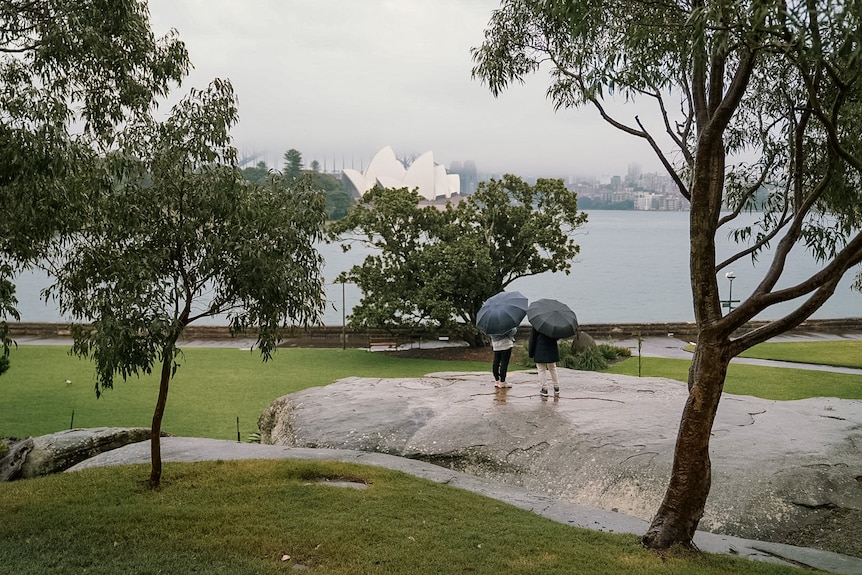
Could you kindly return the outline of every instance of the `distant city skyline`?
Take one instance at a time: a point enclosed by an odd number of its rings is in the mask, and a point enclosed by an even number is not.
[[[504,172],[487,170],[470,158],[455,158],[446,164],[440,163],[450,170],[452,163],[475,162],[480,179],[484,176],[498,176],[504,173],[512,173],[525,179],[532,180],[536,178],[562,178],[568,182],[573,182],[579,180],[607,185],[613,177],[625,178],[632,163],[642,167],[639,161],[621,162],[621,168],[618,172],[588,173],[586,169],[579,173],[553,173],[550,169],[548,173],[538,174],[522,174],[515,172]],[[364,172],[375,153],[367,157],[358,158],[354,156],[349,159],[334,154],[315,157],[308,157],[301,149],[295,148],[302,154],[303,164],[306,169],[310,169],[312,162],[318,161],[320,171],[332,174],[338,174],[344,169],[353,169]],[[248,159],[242,167],[252,167],[263,161],[270,168],[281,170],[284,164],[283,155],[290,147],[280,152],[274,153],[250,152],[242,149],[238,150],[240,159]],[[664,169],[645,171],[641,168],[642,174],[658,174],[662,176],[667,175]],[[434,152],[435,157],[439,156],[435,150],[424,150]],[[397,154],[399,158],[403,159],[405,155]],[[419,153],[409,155],[419,157]]]
[[[391,145],[399,155],[419,154],[432,149],[438,162],[447,167],[454,161],[473,160],[481,172],[491,174],[513,173],[524,178],[623,175],[630,160],[642,163],[645,172],[661,169],[645,141],[624,134],[604,123],[593,108],[555,111],[545,94],[550,79],[544,69],[494,99],[487,87],[472,78],[471,48],[479,46],[497,0],[441,0],[431,3],[418,0],[329,0],[325,2],[262,0],[247,4],[225,0],[149,0],[153,31],[159,37],[174,28],[187,46],[194,68],[180,89],[175,89],[160,114],[192,88],[204,88],[214,77],[230,79],[237,93],[240,120],[232,132],[239,153],[258,153],[270,167],[280,167],[282,153],[295,147],[309,163],[315,159],[322,165],[361,169],[382,146]],[[655,113],[643,106],[608,103],[608,110],[630,124],[636,115],[660,138],[665,129]]]

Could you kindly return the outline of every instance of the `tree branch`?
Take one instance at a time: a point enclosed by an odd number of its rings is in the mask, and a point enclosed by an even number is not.
[[[735,356],[752,347],[784,333],[797,326],[807,319],[823,305],[832,295],[842,275],[837,275],[820,285],[809,299],[790,313],[779,319],[755,329],[732,341],[730,345],[730,353]]]
[[[643,125],[638,116],[634,118],[640,129],[636,129],[621,122],[609,115],[599,99],[591,95],[587,95],[586,87],[581,76],[562,66],[555,56],[551,55],[551,59],[559,73],[577,82],[580,91],[596,109],[604,121],[613,127],[630,135],[645,139],[677,186],[680,192],[687,200],[691,199],[690,192],[673,166],[650,133]],[[670,128],[667,113],[662,101],[658,95],[651,95],[658,99],[664,123],[675,142],[677,141]]]

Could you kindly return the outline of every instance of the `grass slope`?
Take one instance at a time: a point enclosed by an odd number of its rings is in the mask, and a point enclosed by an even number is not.
[[[485,497],[390,470],[344,463],[288,461],[234,461],[169,465],[162,490],[148,491],[140,480],[147,475],[142,465],[105,468],[11,483],[0,483],[0,572],[28,575],[199,573],[241,575],[295,573],[298,565],[318,575],[469,573],[473,575],[525,574],[654,575],[700,574],[789,575],[803,571],[726,556],[672,552],[659,555],[642,548],[634,535],[615,535],[573,528]],[[333,487],[314,481],[320,478],[349,478],[369,485],[363,490]]]

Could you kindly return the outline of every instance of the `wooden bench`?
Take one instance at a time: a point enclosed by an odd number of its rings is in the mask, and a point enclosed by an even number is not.
[[[376,348],[382,348],[385,350],[397,350],[398,346],[398,342],[393,340],[371,339],[370,337],[368,347],[370,351]]]

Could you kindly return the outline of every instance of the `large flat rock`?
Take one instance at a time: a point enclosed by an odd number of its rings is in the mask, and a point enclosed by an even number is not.
[[[561,398],[540,399],[535,371],[510,372],[511,389],[496,390],[487,373],[437,373],[414,379],[346,378],[326,387],[312,388],[277,399],[260,418],[262,442],[295,447],[321,447],[369,451],[414,458],[545,493],[571,503],[617,511],[649,521],[662,499],[669,476],[676,433],[687,391],[684,383],[658,378],[642,378],[560,369]],[[726,394],[719,409],[712,440],[713,486],[700,529],[742,537],[783,542],[803,528],[833,525],[838,514],[860,517],[862,505],[862,402],[824,398],[782,402]]]

